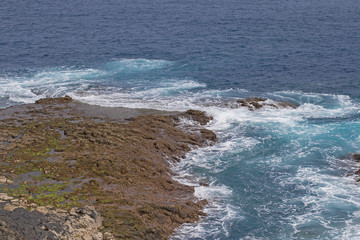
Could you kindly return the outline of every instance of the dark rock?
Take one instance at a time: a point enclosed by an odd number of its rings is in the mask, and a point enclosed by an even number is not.
[[[49,221],[45,216],[36,211],[32,212],[27,211],[23,208],[17,208],[12,211],[7,211],[3,209],[0,209],[0,239],[40,239],[57,239],[55,235],[46,228],[42,228],[40,223],[45,223]],[[61,227],[58,224],[57,227]]]
[[[242,107],[246,107],[250,110],[253,111],[261,108],[266,106],[278,109],[279,108],[297,108],[297,106],[296,105],[289,102],[281,102],[267,103],[265,98],[261,98],[253,97],[254,98],[239,99],[235,102],[241,104]],[[229,104],[227,105],[234,106],[234,104],[233,104]]]
[[[352,154],[351,157],[356,161],[360,162],[360,154]]]

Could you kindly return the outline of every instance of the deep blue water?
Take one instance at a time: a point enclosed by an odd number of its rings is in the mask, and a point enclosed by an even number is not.
[[[356,169],[355,163],[342,159],[344,155],[360,150],[359,120],[360,90],[360,3],[356,0],[301,0],[276,0],[180,1],[160,0],[144,1],[114,0],[32,1],[17,0],[0,2],[0,108],[16,104],[30,103],[42,97],[53,97],[67,94],[80,101],[105,106],[118,106],[172,110],[200,109],[215,117],[208,127],[216,132],[220,140],[215,146],[193,151],[183,162],[173,168],[183,176],[178,180],[196,186],[196,196],[208,199],[210,203],[206,210],[208,216],[198,223],[183,226],[174,235],[173,239],[360,239],[360,189],[353,177],[347,175]],[[299,106],[296,110],[286,109],[276,110],[269,108],[253,112],[243,109],[224,108],[219,105],[222,101],[257,95],[275,100],[289,101]],[[196,184],[198,178],[208,178],[211,187],[201,187]]]

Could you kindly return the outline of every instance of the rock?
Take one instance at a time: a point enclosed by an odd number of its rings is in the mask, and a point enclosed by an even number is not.
[[[297,106],[295,104],[288,102],[266,101],[268,100],[264,98],[260,98],[254,97],[252,98],[240,99],[236,101],[237,103],[241,104],[242,107],[246,107],[250,110],[252,111],[268,106],[266,107],[271,107],[276,109],[281,108],[297,108]]]
[[[341,157],[342,160],[351,160],[351,161],[347,161],[341,162],[346,165],[345,166],[353,168],[355,163],[352,161],[358,162],[360,162],[360,154],[356,153],[357,154],[349,154]],[[359,169],[354,172],[353,171],[348,173],[347,172],[347,176],[354,176],[355,179],[358,183],[360,180],[360,169]]]
[[[76,215],[72,215],[68,212],[60,209],[47,208],[47,211],[38,211],[35,208],[33,211],[29,211],[22,207],[16,205],[6,204],[9,206],[2,209],[0,209],[0,236],[2,231],[6,234],[13,232],[17,234],[18,239],[60,239],[64,240],[69,239],[77,239],[81,235],[83,239],[100,240],[104,239],[102,233],[98,230],[101,225],[101,219],[99,213],[92,207],[85,206],[85,207],[78,209],[74,209]],[[3,229],[1,229],[1,225],[2,223]]]
[[[105,232],[103,235],[103,239],[106,240],[115,240],[115,237],[110,233],[109,232]]]
[[[215,104],[217,106],[228,108],[236,109],[237,108],[244,107],[251,111],[255,111],[260,109],[264,107],[275,108],[273,109],[287,108],[291,108],[295,109],[298,107],[294,104],[289,102],[276,101],[269,99],[264,98],[252,97],[253,98],[248,98],[233,100],[227,100],[221,103]]]
[[[66,95],[65,97],[53,98],[46,98],[40,99],[35,102],[37,104],[60,104],[69,103],[73,101],[73,99],[69,96]]]
[[[7,204],[0,208],[0,219],[6,223],[9,234],[13,231],[23,237],[25,233],[29,239],[116,239],[168,239],[173,231],[182,224],[199,220],[202,213],[203,203],[196,203],[193,187],[180,184],[173,179],[170,160],[179,161],[192,149],[213,144],[217,139],[215,133],[209,130],[203,129],[197,124],[182,125],[181,119],[186,118],[197,122],[201,125],[205,125],[213,119],[201,111],[191,110],[184,113],[141,115],[137,109],[135,116],[125,116],[132,120],[124,122],[121,116],[110,121],[95,119],[94,114],[87,114],[77,108],[78,103],[67,97],[54,99],[42,99],[33,104],[16,107],[18,113],[12,116],[10,108],[0,111],[0,134],[0,141],[8,141],[12,134],[17,138],[8,147],[0,151],[0,163],[6,158],[6,167],[2,170],[5,176],[10,176],[20,187],[15,189],[22,198],[14,200],[6,195],[0,195]],[[116,109],[120,113],[125,109]],[[52,157],[57,161],[49,161]],[[17,221],[21,215],[23,220]]]
[[[181,116],[184,116],[191,119],[191,120],[199,122],[201,125],[205,125],[212,120],[213,120],[213,117],[206,115],[206,113],[202,111],[194,110],[188,110]]]
[[[0,184],[6,184],[4,183],[11,184],[14,182],[12,180],[8,179],[4,176],[0,176]]]
[[[202,186],[208,187],[209,185],[208,180],[206,179],[202,179],[199,181],[199,185]]]
[[[360,154],[352,154],[351,157],[356,161],[360,162]]]
[[[4,193],[0,193],[0,200],[6,201],[14,199],[12,198],[14,197],[8,196],[8,194]]]
[[[294,104],[289,102],[278,102],[278,105],[283,108],[291,108],[295,109],[298,107]]]
[[[9,225],[6,221],[2,220],[0,215],[0,239],[5,240],[20,240],[25,239],[19,233],[10,226]]]
[[[266,99],[258,98],[248,98],[244,99],[240,99],[235,102],[242,104],[240,105],[246,107],[250,110],[258,109],[264,106],[264,101],[265,103]]]
[[[216,142],[218,140],[217,137],[215,133],[207,129],[201,129],[200,132],[203,138],[208,140],[212,142]]]

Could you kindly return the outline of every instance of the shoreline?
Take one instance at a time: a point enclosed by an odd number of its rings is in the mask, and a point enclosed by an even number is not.
[[[13,234],[14,239],[21,234],[39,239],[46,237],[53,239],[70,239],[77,236],[81,239],[168,239],[174,230],[182,224],[197,221],[205,214],[201,211],[207,200],[198,200],[193,196],[194,188],[181,184],[173,179],[174,174],[170,168],[170,161],[175,162],[179,161],[192,149],[215,143],[217,139],[215,133],[203,128],[211,119],[202,112],[194,110],[190,110],[184,113],[168,112],[146,109],[106,108],[75,102],[69,97],[38,100],[35,104],[19,105],[0,110],[1,133],[0,138],[0,162],[2,166],[0,174],[0,234]],[[36,213],[38,220],[35,226],[13,222],[15,212],[21,208],[30,217]],[[181,129],[179,123],[184,117],[200,124]],[[53,226],[48,226],[50,222],[54,222]],[[86,228],[78,226],[87,226],[90,230]]]

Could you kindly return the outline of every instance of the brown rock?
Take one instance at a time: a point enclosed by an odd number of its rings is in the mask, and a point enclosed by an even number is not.
[[[217,140],[216,135],[211,131],[194,126],[179,127],[179,119],[186,117],[205,126],[212,118],[203,112],[191,109],[185,113],[166,115],[154,115],[138,116],[139,112],[127,122],[118,122],[114,116],[112,121],[98,121],[99,117],[79,111],[78,104],[68,97],[56,99],[43,99],[34,104],[16,108],[19,116],[24,117],[20,125],[16,116],[9,118],[12,109],[0,110],[0,121],[6,121],[6,124],[0,124],[0,136],[0,141],[7,141],[12,135],[16,135],[16,140],[11,142],[8,147],[0,151],[0,162],[7,162],[1,170],[0,175],[9,176],[17,183],[22,183],[18,190],[17,200],[21,195],[29,203],[15,202],[9,203],[9,209],[16,212],[22,207],[21,214],[28,214],[24,208],[33,208],[37,218],[53,216],[52,220],[59,229],[69,229],[53,231],[59,239],[70,239],[74,234],[86,240],[90,235],[100,237],[98,230],[101,224],[102,231],[108,233],[104,239],[167,239],[176,227],[184,223],[197,221],[202,214],[201,210],[206,202],[196,202],[193,187],[183,185],[173,180],[169,160],[179,161],[191,149],[212,144]],[[51,226],[44,225],[48,230]]]
[[[205,125],[212,120],[213,120],[213,117],[206,115],[206,113],[202,111],[194,110],[189,110],[185,112],[186,113],[181,115],[184,116],[198,122],[202,125]]]
[[[46,98],[40,99],[35,102],[37,104],[60,104],[72,102],[74,100],[71,97],[67,96],[63,97],[57,98]]]

